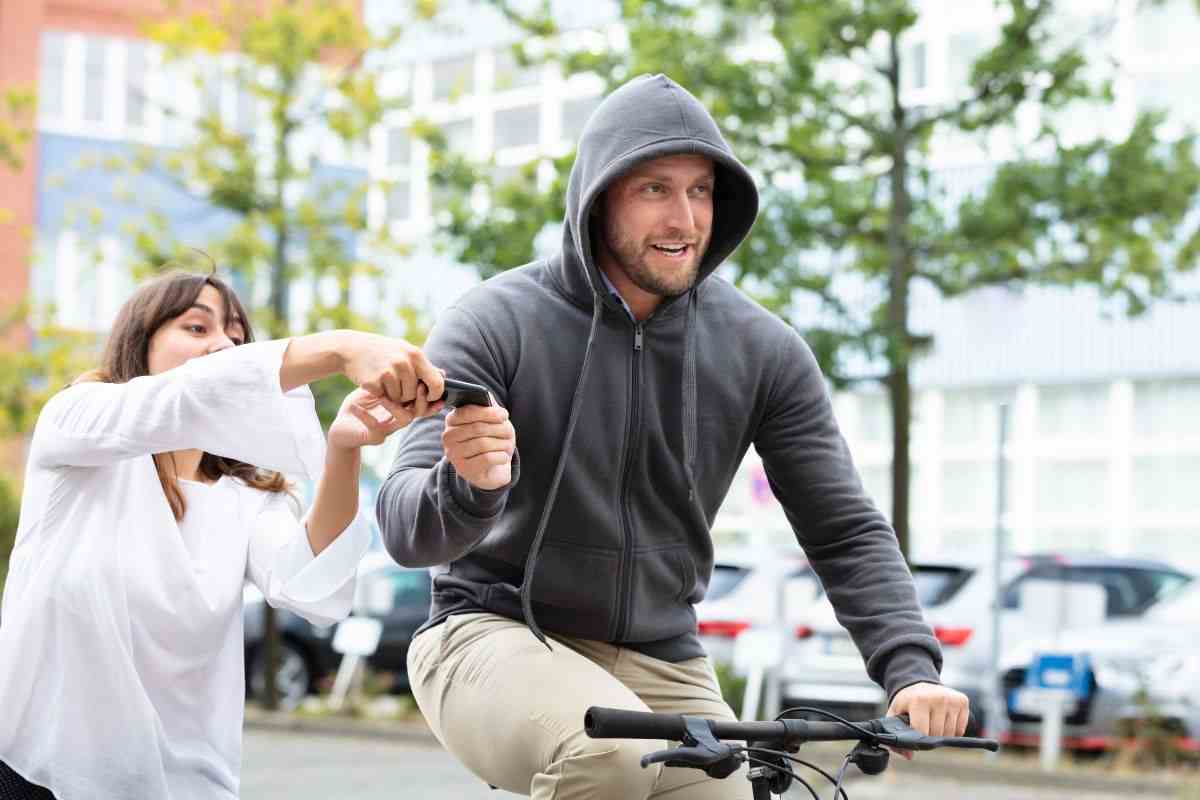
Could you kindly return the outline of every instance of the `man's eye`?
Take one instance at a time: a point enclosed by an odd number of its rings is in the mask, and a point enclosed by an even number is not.
[[[664,191],[664,187],[660,184],[654,183],[656,184],[649,184],[644,187],[644,189],[647,193],[658,194],[662,193]]]

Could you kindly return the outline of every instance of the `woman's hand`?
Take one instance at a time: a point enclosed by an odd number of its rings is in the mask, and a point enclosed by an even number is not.
[[[384,398],[396,404],[414,404],[418,399],[418,393],[422,385],[426,390],[426,397],[441,398],[444,392],[443,373],[433,366],[419,348],[402,339],[355,331],[348,331],[343,341],[342,357],[344,374],[358,386],[379,398]],[[414,413],[413,418],[426,415],[421,413]]]
[[[331,448],[346,450],[381,444],[390,435],[418,418],[431,415],[441,410],[443,404],[441,400],[429,402],[427,388],[423,385],[418,387],[416,399],[407,405],[396,403],[387,398],[375,395],[363,388],[356,389],[346,396],[328,433],[328,443]]]

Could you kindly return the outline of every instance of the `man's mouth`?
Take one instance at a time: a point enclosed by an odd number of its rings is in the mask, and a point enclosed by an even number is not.
[[[663,243],[661,244],[652,244],[651,248],[659,253],[671,258],[685,258],[690,252],[693,245],[686,243]]]

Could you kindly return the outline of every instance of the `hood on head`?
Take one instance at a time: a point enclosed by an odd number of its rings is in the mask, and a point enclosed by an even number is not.
[[[584,277],[592,293],[606,297],[591,250],[590,209],[610,183],[640,163],[667,156],[686,154],[702,155],[712,159],[715,168],[714,217],[709,246],[700,265],[697,282],[708,276],[731,254],[750,231],[758,210],[758,192],[748,171],[734,155],[709,113],[692,94],[663,74],[636,77],[607,96],[590,117],[582,133],[568,185],[562,250],[568,279],[574,284],[576,276]]]

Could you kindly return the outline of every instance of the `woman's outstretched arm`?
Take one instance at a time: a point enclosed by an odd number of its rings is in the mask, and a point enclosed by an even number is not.
[[[418,417],[428,416],[441,410],[442,402],[428,403],[426,390],[422,386],[414,403],[403,406],[375,396],[363,389],[356,389],[345,398],[328,434],[324,468],[307,520],[308,539],[314,555],[318,555],[352,523],[358,510],[361,451],[362,446],[380,444],[390,435]]]

